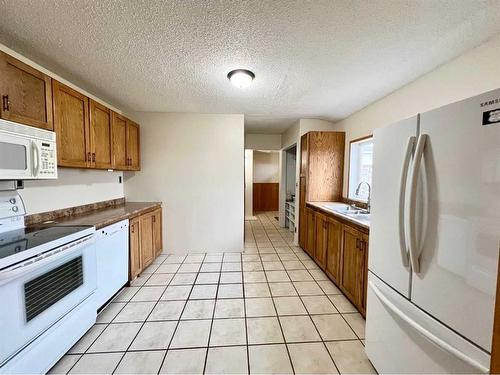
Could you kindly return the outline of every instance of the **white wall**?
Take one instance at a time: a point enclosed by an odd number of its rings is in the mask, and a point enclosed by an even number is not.
[[[372,134],[374,129],[384,126],[405,118],[494,89],[500,88],[500,34],[481,45],[471,50],[407,85],[378,101],[353,114],[347,118],[335,124],[336,130],[346,130],[346,147],[344,175],[344,196],[347,196],[347,181],[349,161],[349,141]]]
[[[164,218],[163,229],[165,249],[169,252],[206,252],[243,251],[244,205],[244,115],[195,114],[179,113],[136,113],[132,116],[141,124],[141,144],[142,170],[129,178],[125,178],[125,194],[128,200],[150,200],[164,202]]]
[[[119,178],[124,173],[116,171],[112,172],[101,170],[87,170],[64,168],[58,168],[58,180],[43,180],[25,181],[25,188],[19,191],[26,206],[27,213],[32,214],[86,204],[123,197],[123,183],[119,183]]]
[[[245,149],[260,150],[281,150],[281,141],[282,137],[281,134],[256,134],[246,133],[245,136]]]
[[[47,180],[25,181],[25,189],[20,191],[22,197],[25,202],[27,212],[30,214],[48,211],[91,203],[111,199],[124,197],[123,184],[119,182],[119,176],[123,176],[123,172],[111,172],[100,170],[88,170],[80,169],[58,168],[58,172],[59,176],[57,180]],[[122,113],[121,111],[86,91],[78,87],[55,73],[50,71],[21,55],[4,45],[0,43],[0,50],[8,54],[82,93],[87,96],[97,101],[118,113]]]
[[[253,150],[245,150],[245,219],[249,219],[253,217]]]
[[[267,152],[253,151],[253,183],[279,183],[280,177],[279,152]]]

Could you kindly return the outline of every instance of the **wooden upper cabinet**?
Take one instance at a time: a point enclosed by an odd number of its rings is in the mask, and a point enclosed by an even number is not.
[[[54,126],[57,137],[57,153],[59,166],[69,167],[86,168],[91,166],[92,156],[90,150],[89,107],[89,99],[84,95],[57,81],[53,80],[53,96]]]
[[[136,171],[140,170],[140,134],[139,125],[127,119],[127,149],[128,165],[128,169]]]
[[[52,131],[54,127],[53,123],[51,78],[45,74],[18,60],[0,51],[0,92],[1,96],[0,117],[3,119]]]
[[[91,164],[92,168],[105,169],[111,169],[113,166],[112,131],[112,114],[110,109],[90,99],[90,150],[92,159]]]
[[[114,112],[112,114],[112,135],[113,139],[112,143],[113,149],[113,169],[124,170],[128,169],[127,146],[127,119],[124,117]]]

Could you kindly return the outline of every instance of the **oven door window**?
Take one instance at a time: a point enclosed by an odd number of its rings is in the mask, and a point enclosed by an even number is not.
[[[28,322],[43,312],[82,285],[84,281],[82,256],[79,256],[47,272],[24,284],[25,307],[26,321]]]

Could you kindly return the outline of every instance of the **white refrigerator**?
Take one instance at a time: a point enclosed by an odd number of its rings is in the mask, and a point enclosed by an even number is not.
[[[485,373],[489,371],[500,238],[500,90],[496,90],[421,114],[374,131],[373,187],[370,238],[366,333],[366,353],[379,373]]]

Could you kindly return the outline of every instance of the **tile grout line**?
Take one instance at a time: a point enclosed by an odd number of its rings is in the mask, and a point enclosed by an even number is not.
[[[276,313],[276,318],[280,327],[280,329],[283,339],[284,344],[286,349],[293,374],[296,374],[293,363],[288,346],[288,345],[280,319],[278,313],[274,299],[271,296],[271,300]],[[269,282],[267,276],[267,274],[264,269],[264,273],[266,280],[267,287],[270,289]],[[259,257],[260,255],[260,250],[259,252]],[[261,261],[262,263],[262,259],[261,257]]]
[[[175,327],[173,331],[163,357],[157,372],[157,374],[159,374],[164,364],[166,357],[167,356],[169,351],[176,332],[181,321],[182,314],[183,314],[190,296],[193,290],[197,276],[196,277],[191,287],[188,296],[181,311]],[[181,265],[186,261],[187,255],[186,255]],[[167,287],[171,285],[172,284],[170,284],[174,277],[173,276]],[[174,275],[174,276],[178,274],[178,272],[177,271]],[[178,270],[181,267],[179,266]],[[200,267],[201,269],[201,264]]]

